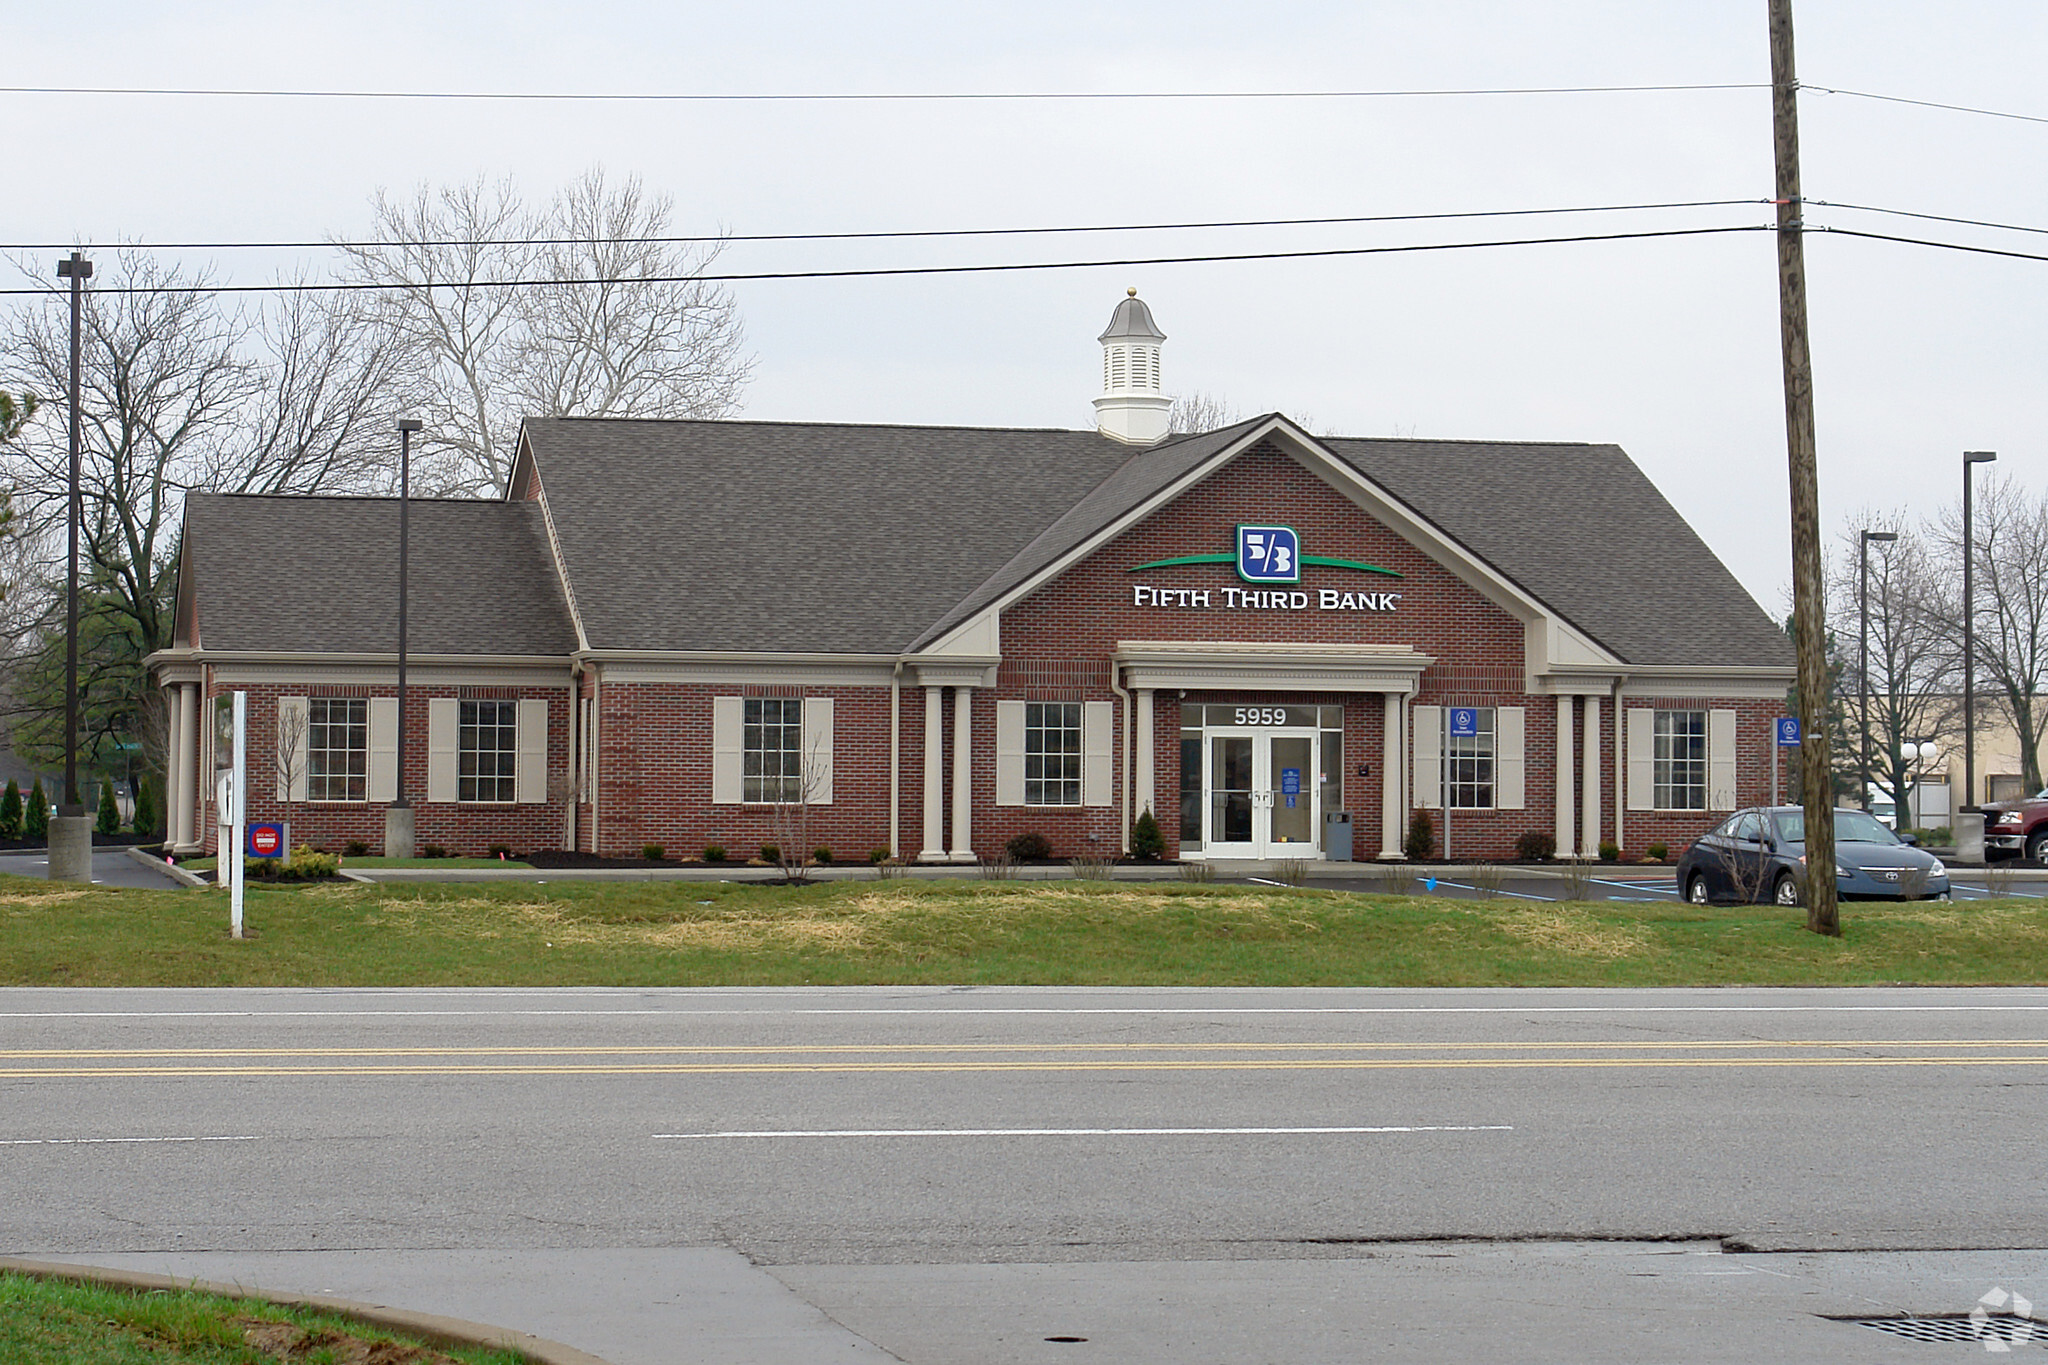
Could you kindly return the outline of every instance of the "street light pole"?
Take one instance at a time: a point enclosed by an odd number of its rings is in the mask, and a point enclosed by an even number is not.
[[[397,685],[397,713],[395,743],[395,796],[386,813],[385,856],[407,858],[413,856],[416,827],[415,816],[407,795],[406,780],[409,527],[409,475],[411,436],[422,429],[422,421],[408,418],[397,422],[401,445],[399,508]]]
[[[69,450],[68,491],[65,725],[65,775],[63,796],[49,830],[48,876],[53,880],[91,882],[91,832],[78,786],[77,768],[78,728],[79,547],[82,519],[81,460],[82,288],[93,272],[93,264],[76,251],[58,263],[57,276],[70,282],[70,329],[68,439]]]
[[[1885,543],[1894,542],[1899,538],[1897,532],[1876,532],[1864,530],[1859,533],[1859,576],[1860,650],[1859,695],[1861,718],[1861,792],[1859,803],[1864,812],[1870,811],[1870,732],[1868,712],[1869,698],[1868,576],[1867,553],[1869,544],[1874,541]]]
[[[1977,805],[1974,782],[1975,727],[1974,718],[1974,657],[1972,465],[1996,461],[1997,453],[1990,451],[1965,451],[1962,456],[1963,600],[1964,668],[1964,707],[1965,785],[1963,807]]]

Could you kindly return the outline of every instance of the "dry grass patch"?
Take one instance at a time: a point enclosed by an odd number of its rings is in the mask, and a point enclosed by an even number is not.
[[[1516,907],[1493,912],[1485,917],[1511,936],[1532,947],[1576,957],[1614,960],[1641,956],[1652,949],[1652,936],[1641,923],[1606,923],[1586,909],[1571,905]]]
[[[92,894],[89,890],[72,890],[35,893],[0,895],[0,907],[27,909],[70,901]]]

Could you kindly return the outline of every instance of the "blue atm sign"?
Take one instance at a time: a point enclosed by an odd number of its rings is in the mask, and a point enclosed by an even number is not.
[[[1294,584],[1300,582],[1300,548],[1298,532],[1289,527],[1273,525],[1238,525],[1237,530],[1237,572],[1244,581],[1263,584]]]

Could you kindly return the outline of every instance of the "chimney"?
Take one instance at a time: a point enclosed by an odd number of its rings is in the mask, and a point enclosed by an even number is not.
[[[1137,290],[1132,287],[1113,313],[1110,323],[1099,339],[1103,347],[1103,395],[1093,400],[1100,434],[1129,444],[1150,445],[1166,436],[1171,400],[1162,392],[1161,347],[1166,335],[1158,329],[1146,304],[1137,298]]]

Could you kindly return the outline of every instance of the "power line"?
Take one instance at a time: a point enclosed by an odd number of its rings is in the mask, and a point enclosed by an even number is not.
[[[2010,231],[2038,234],[2048,233],[2048,228],[1871,206],[1810,199],[1805,199],[1806,205],[1880,214],[1893,216]],[[60,245],[49,249],[70,249],[66,246]]]
[[[185,250],[240,250],[376,249],[430,247],[755,243],[909,239],[1166,231],[1336,225],[1602,213],[1763,204],[1770,201],[1754,198],[1566,207],[1282,219],[1032,227],[688,236],[541,238],[458,238],[421,240],[116,243],[110,249]],[[83,245],[77,241],[0,245],[4,251],[70,250]]]
[[[1344,99],[1650,93],[1769,89],[1768,82],[1428,89],[1191,91],[819,92],[730,93],[335,90],[268,88],[105,87],[28,86],[0,87],[0,94],[35,95],[402,100],[725,103],[816,102],[930,102]]]
[[[1800,89],[1810,91],[1940,110],[2035,123],[2048,123],[2048,116],[2041,116],[1868,92],[1828,87],[1802,83]]]
[[[1834,235],[1921,246],[1946,250],[2034,261],[2048,261],[2048,254],[2032,253],[2006,249],[1869,232],[1853,229],[1830,227],[1809,228]]]
[[[629,284],[714,283],[991,273],[1379,255],[1701,236],[1775,230],[1770,224],[1739,225],[1512,239],[1305,250],[1120,259],[661,276],[409,282],[394,284],[350,282],[295,284],[154,286],[113,286],[92,291],[101,295],[213,294],[234,293],[406,291]],[[0,289],[0,296],[41,295],[51,292],[46,288]]]

